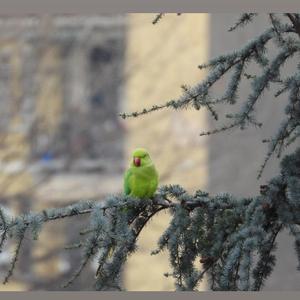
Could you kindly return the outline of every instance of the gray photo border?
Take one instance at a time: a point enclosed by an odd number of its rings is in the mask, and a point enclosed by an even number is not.
[[[49,14],[56,13],[100,13],[107,13],[152,12],[220,12],[232,13],[237,12],[271,12],[291,12],[300,9],[300,0],[0,0],[0,14],[15,14],[36,13],[45,13]]]

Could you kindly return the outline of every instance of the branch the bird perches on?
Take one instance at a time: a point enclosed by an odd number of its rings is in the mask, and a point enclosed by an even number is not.
[[[82,249],[82,262],[72,277],[64,286],[67,286],[73,282],[92,258],[98,257],[98,270],[94,285],[97,290],[119,288],[120,273],[128,256],[136,250],[138,237],[151,218],[163,210],[168,210],[172,216],[169,226],[158,241],[158,249],[151,253],[156,254],[163,250],[168,250],[173,273],[164,275],[174,277],[178,290],[195,290],[203,278],[204,274],[208,276],[213,290],[259,290],[275,264],[274,250],[278,233],[287,228],[295,237],[295,243],[299,259],[300,217],[300,204],[298,194],[300,187],[300,149],[293,155],[287,156],[282,162],[281,174],[262,187],[258,197],[237,199],[228,194],[212,196],[200,190],[191,195],[178,185],[162,186],[152,199],[143,200],[123,195],[110,196],[104,201],[84,201],[62,208],[50,209],[37,213],[31,213],[15,217],[6,215],[5,210],[0,208],[1,248],[10,239],[16,239],[16,249],[4,282],[7,283],[15,268],[25,234],[32,232],[35,239],[45,223],[56,220],[83,215],[89,215],[89,223],[82,233],[76,246],[69,245],[68,249]],[[254,255],[259,256],[255,267],[250,263]],[[202,263],[204,269],[197,269],[197,260]]]

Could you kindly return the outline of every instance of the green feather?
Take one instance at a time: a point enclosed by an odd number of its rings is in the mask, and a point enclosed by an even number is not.
[[[158,174],[148,152],[144,149],[138,147],[133,153],[132,157],[140,158],[141,162],[140,166],[136,166],[132,161],[129,169],[125,172],[124,177],[124,194],[140,198],[149,198],[153,196],[157,188],[158,184]]]
[[[130,169],[129,169],[125,172],[124,179],[124,191],[125,195],[129,195],[131,191],[129,183],[129,179],[132,174]]]

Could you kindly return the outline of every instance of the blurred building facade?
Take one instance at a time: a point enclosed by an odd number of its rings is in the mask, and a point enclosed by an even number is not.
[[[124,16],[107,16],[86,17],[72,16],[56,16],[13,18],[0,18],[0,163],[0,202],[16,213],[42,209],[53,206],[61,206],[83,199],[98,199],[109,193],[117,192],[120,187],[120,176],[123,166],[123,139],[124,131],[118,118],[124,57],[125,21]],[[0,289],[60,289],[60,284],[69,277],[73,270],[71,262],[81,259],[72,253],[64,253],[63,248],[74,237],[74,227],[67,226],[65,221],[55,225],[49,224],[43,231],[37,244],[25,244],[23,256],[11,284]],[[88,283],[92,274],[91,268],[82,281],[77,282],[75,289],[90,289]],[[1,270],[5,271],[9,262],[9,254],[12,249],[2,252]],[[75,226],[80,231],[80,219]],[[99,181],[104,184],[99,187]]]

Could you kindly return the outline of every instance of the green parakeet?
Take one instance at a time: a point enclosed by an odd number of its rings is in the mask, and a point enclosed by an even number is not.
[[[138,148],[133,151],[132,156],[132,160],[129,169],[125,172],[124,177],[124,194],[139,198],[149,198],[153,196],[157,188],[158,184],[158,174],[147,150],[142,148]],[[112,245],[107,256],[111,258],[115,249],[115,245]],[[126,212],[129,210],[126,207],[121,209],[121,211]],[[96,273],[96,277],[98,277],[100,273],[100,269],[98,269]]]
[[[158,184],[158,174],[147,150],[142,148],[138,148],[133,151],[132,156],[132,160],[129,168],[126,172],[124,176],[124,194],[140,198],[149,198],[153,196],[157,188]]]

